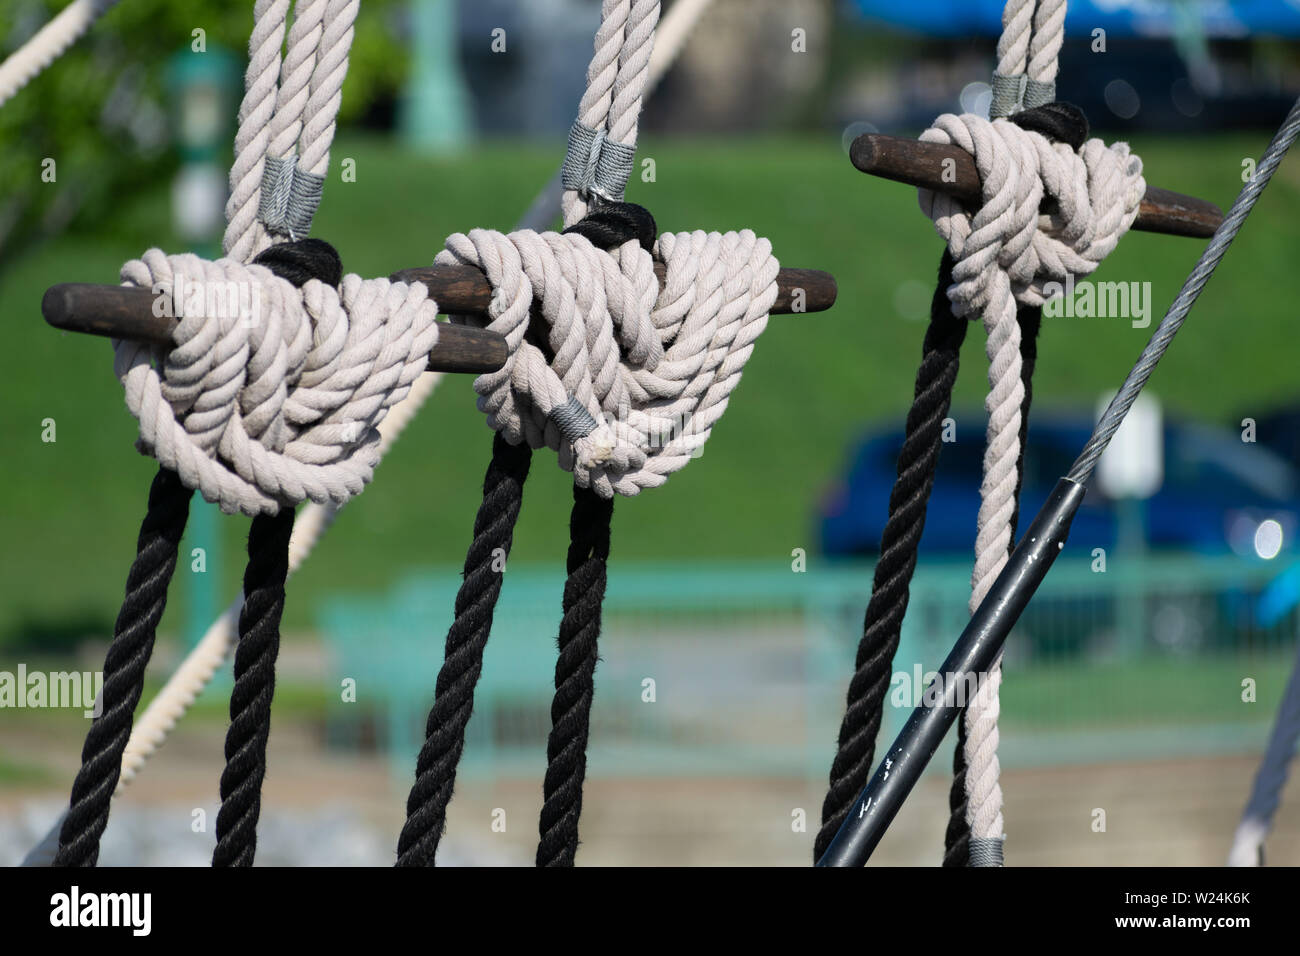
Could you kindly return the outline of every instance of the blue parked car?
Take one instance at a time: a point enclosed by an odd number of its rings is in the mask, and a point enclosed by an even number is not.
[[[1150,548],[1268,557],[1295,553],[1300,475],[1290,463],[1260,444],[1244,442],[1239,432],[1222,428],[1165,421],[1164,483],[1156,494],[1142,503]],[[868,556],[877,554],[904,433],[899,429],[871,434],[856,446],[847,477],[827,493],[819,508],[820,542],[823,553],[833,556]],[[920,549],[921,557],[967,557],[972,553],[984,446],[984,414],[972,413],[957,417],[956,440],[943,446]],[[1026,452],[1019,532],[1045,501],[1057,479],[1066,473],[1091,432],[1092,420],[1081,416],[1032,416]],[[1073,525],[1066,551],[1087,555],[1093,548],[1114,548],[1119,524],[1116,503],[1101,494],[1094,479]]]

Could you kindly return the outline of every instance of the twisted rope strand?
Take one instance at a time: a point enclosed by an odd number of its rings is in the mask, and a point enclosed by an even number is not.
[[[131,734],[134,712],[143,690],[144,676],[154,645],[156,629],[165,609],[168,586],[176,565],[178,549],[186,525],[191,494],[174,472],[160,467],[151,484],[147,511],[139,532],[136,556],[128,573],[125,598],[115,624],[114,635],[106,655],[99,703],[100,714],[92,723],[83,746],[81,766],[73,784],[69,808],[60,833],[58,849],[52,863],[56,866],[94,866],[98,860],[100,840],[108,822],[110,802],[121,772],[122,756]]]
[[[289,564],[289,544],[296,512],[287,506],[275,515],[257,517],[252,520],[248,544],[249,561],[244,575],[244,602],[240,614],[240,633],[234,661],[234,682],[230,703],[231,722],[225,741],[226,765],[220,779],[221,804],[216,823],[217,844],[212,859],[212,866],[252,866],[256,848],[256,828],[261,806],[261,788],[266,770],[266,753],[275,680],[275,666],[280,643],[279,626],[284,604]]]
[[[1041,324],[1041,306],[1022,306],[1016,311],[1020,329],[1021,379],[1024,395],[1020,408],[1020,424],[1012,510],[1008,524],[1008,556],[1014,547],[1019,514],[1020,494],[1023,481],[1023,467],[1032,395],[1032,379],[1037,357],[1037,338]],[[970,828],[966,753],[969,739],[965,708],[963,712],[958,721],[958,733],[953,759],[953,778],[949,795],[950,818],[945,833],[945,851],[943,867],[962,867],[970,864]]]
[[[960,351],[969,323],[955,314],[946,291],[952,280],[953,257],[946,249],[940,261],[939,276],[906,426],[874,578],[839,735],[838,749],[830,773],[830,785],[822,806],[822,824],[814,844],[814,860],[822,857],[873,769],[876,738],[880,728],[895,655],[909,599],[909,587],[915,566],[942,443],[943,420],[947,417],[959,367]]]
[[[168,680],[137,721],[128,742],[115,797],[134,779],[211,679],[234,645],[238,612],[243,600],[240,594],[209,627],[204,636]],[[647,95],[673,63],[698,21],[713,0],[678,0],[664,16],[647,73]],[[440,381],[441,373],[427,372],[417,378],[406,398],[400,401],[377,427],[382,438],[377,452],[382,457],[419,410]],[[291,574],[313,549],[322,534],[332,525],[341,505],[308,503],[299,512],[291,545]],[[560,214],[559,171],[541,190],[520,221],[519,228],[542,231]],[[57,837],[65,816],[61,815],[41,842],[29,852],[22,865],[48,865],[57,845]]]
[[[552,726],[547,745],[548,764],[544,785],[544,802],[539,821],[540,838],[536,858],[537,866],[573,866],[579,842],[578,833],[594,685],[594,673],[597,663],[602,604],[606,586],[613,501],[575,485],[570,524],[571,539],[567,559],[567,577],[563,599],[563,615],[558,637],[559,653],[555,674],[555,690],[551,710]]]
[[[48,22],[33,36],[0,63],[0,105],[4,104],[60,56],[87,31],[96,20],[115,6],[119,0],[74,0],[56,16]]]
[[[434,701],[426,724],[426,739],[417,759],[416,778],[407,800],[407,816],[397,847],[397,866],[431,866],[445,827],[446,810],[453,793],[457,765],[463,752],[465,731],[472,712],[474,688],[481,672],[484,652],[502,582],[502,563],[508,559],[532,454],[527,444],[512,445],[498,432],[494,435],[492,457],[484,481],[482,502],[475,518],[473,539],[465,560],[462,585],[457,593],[454,620],[447,634],[444,661],[438,673]]]

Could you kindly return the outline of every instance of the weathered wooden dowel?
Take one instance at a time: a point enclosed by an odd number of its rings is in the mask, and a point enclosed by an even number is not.
[[[958,146],[929,143],[875,133],[868,133],[855,138],[850,150],[850,158],[856,168],[866,173],[899,182],[944,192],[964,201],[977,205],[982,197],[980,177],[973,157]],[[1135,230],[1207,239],[1223,220],[1222,209],[1210,202],[1148,185],[1133,226]]]
[[[42,301],[42,315],[51,326],[68,331],[167,345],[177,320],[169,315],[155,315],[155,294],[148,289],[80,283],[65,283],[49,287]],[[392,275],[393,281],[423,282],[443,313],[486,314],[493,292],[483,272],[471,266],[453,265],[403,270]],[[442,324],[438,342],[430,356],[430,371],[477,373],[495,371],[504,365],[507,355],[505,338],[496,333],[467,326]],[[779,291],[772,313],[816,312],[831,308],[838,294],[834,276],[817,270],[781,269],[778,276]],[[657,263],[654,268],[662,284],[665,267]]]
[[[445,312],[464,314],[486,314],[491,301],[492,289],[483,273],[474,267],[453,265],[407,269],[391,274],[390,279],[409,283],[420,282],[427,286],[431,295]],[[836,301],[837,286],[833,275],[819,270],[791,268],[781,268],[778,274],[778,295],[772,310],[772,314],[790,314],[796,312],[818,312],[828,310]],[[665,280],[666,266],[656,261],[654,268],[661,285]]]
[[[80,283],[65,283],[50,287],[44,295],[41,308],[44,318],[53,327],[69,331],[163,345],[172,344],[171,332],[177,321],[173,316],[154,314],[154,295],[149,289]],[[497,333],[471,327],[444,323],[439,326],[438,342],[430,353],[429,371],[475,374],[496,371],[504,365],[508,354],[505,338]]]

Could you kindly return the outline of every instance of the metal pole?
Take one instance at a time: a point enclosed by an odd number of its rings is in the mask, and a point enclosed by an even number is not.
[[[994,661],[1007,636],[1064,545],[1071,521],[1085,495],[1085,486],[1062,477],[999,575],[914,711],[857,801],[857,812],[850,812],[817,866],[863,866],[892,821],[968,698]]]

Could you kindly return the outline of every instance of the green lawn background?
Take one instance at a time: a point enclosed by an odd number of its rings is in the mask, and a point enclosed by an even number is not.
[[[842,471],[848,443],[874,423],[900,423],[907,407],[941,244],[908,187],[871,179],[852,169],[837,136],[818,139],[696,142],[646,138],[640,156],[655,159],[656,182],[633,182],[628,197],[651,208],[662,230],[750,228],[771,239],[783,264],[831,270],[839,280],[839,304],[828,314],[774,317],[703,456],[661,488],[616,504],[614,560],[742,558],[788,561],[792,547],[814,548],[811,519],[819,493]],[[7,336],[0,354],[0,444],[6,493],[0,506],[0,643],[13,643],[39,623],[110,622],[118,606],[154,464],[134,451],[135,422],[124,407],[107,341],[54,332],[41,321],[38,304],[46,286],[61,281],[115,281],[120,264],[152,245],[180,250],[170,231],[166,184],[148,195],[125,199],[117,217],[92,233],[69,234],[33,250],[0,272],[0,312]],[[293,582],[285,617],[289,629],[311,626],[316,603],[330,593],[379,590],[410,565],[460,565],[469,536],[491,440],[466,377],[448,377],[359,499],[349,505],[325,544]],[[1300,242],[1300,158],[1284,164],[1150,384],[1172,413],[1230,425],[1297,398],[1295,256]],[[447,234],[478,226],[509,229],[557,163],[559,145],[484,144],[458,159],[413,158],[382,139],[344,137],[332,156],[356,159],[356,183],[330,182],[314,233],[336,244],[348,270],[372,276],[432,261]],[[1091,408],[1102,390],[1116,387],[1149,334],[1120,319],[1059,319],[1045,322],[1035,386],[1036,406]],[[1226,208],[1241,186],[1242,160],[1263,152],[1267,133],[1181,139],[1133,138],[1151,184],[1213,199]],[[569,480],[547,451],[535,456],[512,561],[562,561],[567,539]],[[1098,279],[1152,282],[1155,325],[1203,247],[1202,241],[1133,233],[1104,265]],[[985,389],[982,333],[968,340],[956,407],[977,412]],[[248,519],[223,519],[222,593],[238,586]],[[163,629],[175,631],[186,598],[178,588]],[[45,418],[57,420],[57,442],[40,441]]]

